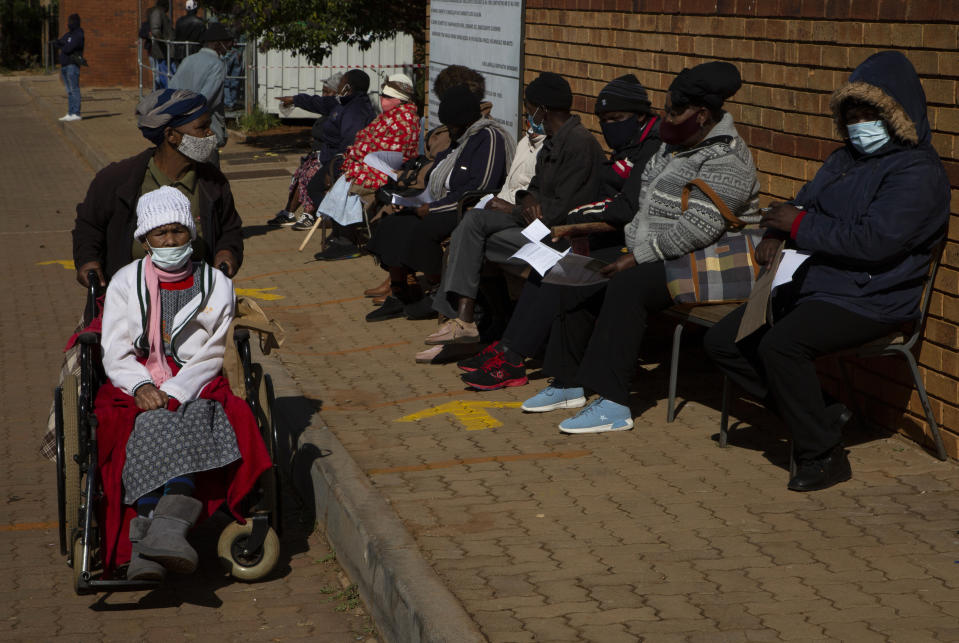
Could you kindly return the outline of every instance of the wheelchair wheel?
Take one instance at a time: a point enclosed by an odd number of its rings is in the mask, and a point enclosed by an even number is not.
[[[72,560],[73,582],[74,593],[81,594],[80,587],[80,582],[82,574],[83,564],[83,549],[82,534],[77,534],[72,541]]]
[[[221,563],[228,572],[235,578],[242,581],[250,582],[258,580],[264,577],[272,571],[278,561],[280,548],[279,539],[272,526],[268,531],[262,547],[248,555],[244,555],[243,550],[246,542],[252,532],[253,520],[248,520],[244,526],[234,522],[228,525],[221,534],[218,543],[218,556]]]
[[[275,396],[272,379],[269,374],[262,374],[258,393],[259,399],[259,405],[265,418],[264,431],[264,438],[271,460],[274,465],[270,470],[264,473],[263,480],[264,491],[271,506],[270,510],[272,526],[278,533],[282,533],[281,522],[282,513],[281,496],[282,481],[281,476],[281,467],[277,466],[278,453],[278,429],[274,412]]]
[[[58,436],[62,441],[62,460],[57,474],[63,476],[63,496],[60,500],[64,508],[63,537],[68,550],[71,551],[75,531],[80,528],[79,517],[81,498],[81,479],[80,466],[76,458],[79,453],[79,409],[78,396],[79,384],[76,375],[70,374],[64,380],[62,388],[62,435]]]

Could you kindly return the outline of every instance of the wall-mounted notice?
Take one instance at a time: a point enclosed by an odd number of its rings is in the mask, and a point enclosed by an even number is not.
[[[438,114],[439,100],[431,91],[436,75],[445,67],[455,64],[467,66],[482,73],[486,79],[486,99],[493,104],[492,116],[501,122],[511,131],[519,133],[521,85],[521,57],[523,14],[523,0],[432,0],[430,7],[430,76],[429,117],[431,127],[439,124]]]

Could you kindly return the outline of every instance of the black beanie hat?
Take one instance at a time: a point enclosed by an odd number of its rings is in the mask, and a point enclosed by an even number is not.
[[[352,89],[353,93],[358,94],[367,93],[370,85],[370,78],[368,74],[362,70],[358,69],[351,69],[344,74],[346,81]]]
[[[674,101],[704,105],[712,109],[719,109],[723,104],[725,100],[735,94],[742,85],[741,75],[737,67],[727,62],[715,61],[698,65],[692,69],[684,68],[671,83],[669,89]]]
[[[438,111],[438,115],[442,124],[449,126],[468,126],[481,117],[480,101],[476,94],[466,85],[457,85],[450,88],[443,94]]]
[[[569,83],[560,75],[550,72],[543,72],[526,86],[525,97],[528,102],[536,106],[542,106],[548,109],[561,110],[568,110],[572,105],[572,93]]]
[[[596,114],[607,112],[618,111],[641,113],[649,113],[651,104],[646,91],[634,74],[627,74],[614,79],[601,90],[597,98],[594,110]]]

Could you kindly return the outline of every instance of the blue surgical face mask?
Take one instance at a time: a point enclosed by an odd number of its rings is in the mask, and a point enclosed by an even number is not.
[[[846,125],[848,133],[849,141],[857,151],[864,154],[868,154],[878,150],[889,141],[890,137],[883,121],[879,121],[863,122]]]
[[[156,267],[162,270],[170,272],[174,271],[184,266],[190,259],[193,253],[192,244],[188,243],[178,247],[156,247],[150,246],[151,260]]]
[[[535,112],[527,118],[528,128],[527,132],[536,135],[545,135],[546,133],[544,123],[545,122],[535,123],[535,118],[541,109],[538,106]]]

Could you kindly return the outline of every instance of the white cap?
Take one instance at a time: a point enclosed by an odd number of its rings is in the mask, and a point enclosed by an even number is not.
[[[196,0],[186,0],[185,7],[186,11],[192,11],[197,10],[198,4]]]
[[[389,76],[381,91],[381,95],[409,101],[413,99],[413,82],[406,74],[398,73]]]
[[[172,223],[180,223],[189,229],[192,239],[196,239],[196,230],[189,199],[175,188],[168,186],[164,186],[141,196],[137,204],[137,226],[133,236],[138,239],[144,236],[155,228]]]

